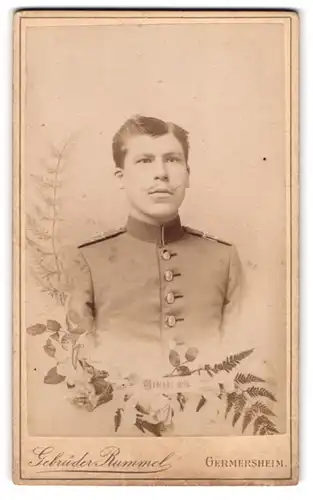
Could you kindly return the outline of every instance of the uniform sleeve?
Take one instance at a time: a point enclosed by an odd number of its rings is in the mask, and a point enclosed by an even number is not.
[[[228,281],[224,303],[222,325],[222,330],[234,326],[238,323],[239,318],[241,314],[241,309],[243,294],[244,281],[242,265],[237,251],[236,247],[232,245],[230,253],[229,264]]]
[[[66,256],[64,264],[67,284],[66,317],[67,327],[74,333],[82,333],[93,330],[94,320],[94,302],[92,276],[87,262],[82,252],[78,249],[71,248],[66,250],[65,254]]]

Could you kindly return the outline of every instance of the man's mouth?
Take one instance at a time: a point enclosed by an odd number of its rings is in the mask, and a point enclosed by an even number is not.
[[[166,194],[170,195],[173,194],[172,190],[171,190],[167,188],[157,188],[152,190],[151,191],[150,189],[149,194]]]

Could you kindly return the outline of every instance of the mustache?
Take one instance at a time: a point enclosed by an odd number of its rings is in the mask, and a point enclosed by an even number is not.
[[[159,192],[165,192],[170,194],[174,194],[177,189],[182,185],[183,185],[183,181],[177,184],[173,185],[162,185],[156,185],[152,186],[147,190],[148,194],[151,194]]]

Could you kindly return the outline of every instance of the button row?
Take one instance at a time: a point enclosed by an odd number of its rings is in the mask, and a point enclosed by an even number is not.
[[[170,314],[165,316],[165,323],[168,327],[172,328],[176,325],[177,321],[182,321],[184,318],[176,318],[174,315]],[[174,279],[175,276],[180,276],[180,273],[174,273],[174,271],[170,269],[164,270],[164,277],[165,281],[170,282]],[[173,304],[176,298],[181,297],[183,295],[178,295],[173,292],[168,292],[164,298],[167,304]],[[162,249],[160,253],[162,259],[166,261],[170,260],[172,256],[177,255],[166,249]]]

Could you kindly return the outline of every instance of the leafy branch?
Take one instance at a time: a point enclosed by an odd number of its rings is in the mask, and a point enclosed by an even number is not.
[[[32,255],[32,267],[31,271],[42,292],[48,293],[52,297],[61,305],[65,304],[66,296],[63,285],[62,287],[63,272],[60,260],[57,236],[57,226],[62,220],[59,213],[58,206],[60,201],[58,196],[59,190],[62,186],[60,178],[62,168],[65,163],[67,151],[71,141],[69,138],[59,149],[51,145],[50,152],[50,157],[48,161],[43,161],[44,175],[31,174],[35,182],[42,200],[42,205],[34,204],[34,215],[28,213],[26,218],[27,226],[27,234],[26,238],[29,249]]]
[[[275,423],[268,417],[275,417],[274,413],[265,403],[262,399],[269,400],[273,403],[277,401],[273,393],[265,387],[257,385],[267,383],[264,379],[251,373],[247,373],[237,372],[232,381],[233,390],[227,392],[223,384],[219,382],[219,387],[220,391],[218,397],[225,400],[225,420],[231,412],[232,414],[232,424],[233,428],[240,420],[243,434],[249,425],[253,423],[253,433],[261,435],[278,433]],[[222,372],[229,373],[236,369],[241,362],[252,354],[254,349],[247,350],[227,356],[221,363],[209,364],[205,364],[195,369],[190,369],[186,364],[195,360],[198,354],[198,349],[194,347],[190,347],[185,354],[185,359],[182,363],[181,357],[177,351],[172,349],[169,354],[169,362],[175,368],[165,377],[185,376],[189,376],[195,373],[205,372],[212,378]],[[177,400],[180,406],[180,410],[183,411],[185,404],[185,396],[181,393],[177,393]],[[206,398],[202,395],[201,396],[196,409],[197,413],[203,407],[206,402]]]

